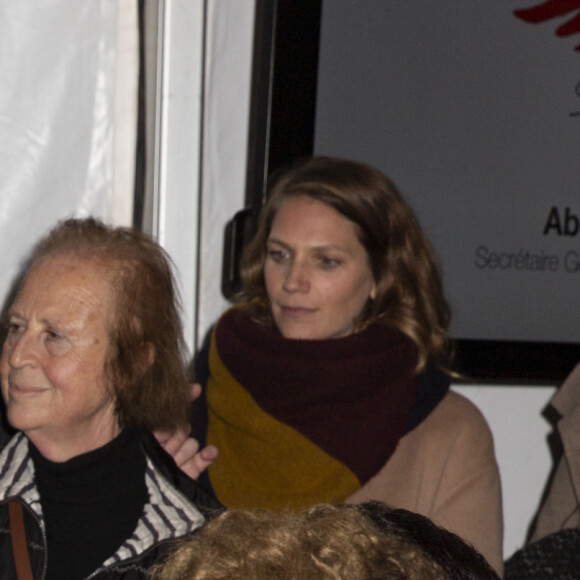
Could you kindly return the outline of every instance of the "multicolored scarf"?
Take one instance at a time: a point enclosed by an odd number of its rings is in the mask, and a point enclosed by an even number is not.
[[[219,500],[228,507],[265,507],[273,509],[298,509],[323,501],[342,502],[379,471],[389,459],[407,428],[407,422],[415,403],[418,379],[416,372],[417,352],[414,343],[406,336],[392,327],[376,324],[347,337],[328,340],[288,340],[278,335],[275,331],[255,323],[245,308],[233,308],[221,318],[213,332],[209,356],[210,374],[206,388],[208,415],[207,443],[218,445],[221,457],[209,470],[210,479]]]

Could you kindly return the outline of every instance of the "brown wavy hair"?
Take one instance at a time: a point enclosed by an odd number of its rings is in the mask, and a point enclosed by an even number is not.
[[[294,196],[307,196],[331,207],[355,224],[360,242],[366,250],[377,290],[375,299],[369,299],[355,323],[355,331],[377,321],[393,325],[411,338],[417,346],[419,356],[417,370],[421,370],[430,358],[443,367],[451,366],[452,344],[448,334],[450,310],[444,296],[439,264],[432,246],[424,234],[413,212],[393,183],[381,172],[365,164],[349,160],[325,157],[315,157],[288,170],[275,179],[259,218],[256,235],[244,252],[241,265],[242,290],[237,299],[241,301],[255,300],[268,305],[268,300],[263,273],[266,256],[266,244],[276,213],[286,198]]]
[[[322,504],[301,513],[280,513],[267,510],[227,510],[209,522],[194,536],[178,545],[167,561],[154,569],[151,576],[156,580],[271,580],[431,580],[440,580],[444,578],[437,564],[428,558],[419,547],[404,543],[383,533],[354,506]]]
[[[158,429],[174,429],[188,424],[188,382],[186,368],[186,352],[180,316],[180,302],[173,275],[171,261],[166,252],[148,236],[128,228],[110,227],[93,218],[63,220],[36,245],[26,266],[23,278],[38,264],[52,257],[68,255],[93,264],[111,281],[114,299],[114,311],[109,314],[106,324],[110,342],[105,368],[107,380],[116,400],[116,412],[121,425],[151,431]]]

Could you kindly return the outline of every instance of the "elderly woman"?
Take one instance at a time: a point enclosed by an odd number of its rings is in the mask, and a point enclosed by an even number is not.
[[[214,444],[221,455],[209,469],[209,478],[219,500],[228,507],[303,508],[322,502],[378,500],[425,515],[469,541],[500,571],[502,566],[502,516],[500,483],[491,434],[482,414],[464,398],[449,390],[450,342],[447,331],[450,317],[434,252],[412,212],[393,184],[380,172],[360,162],[318,157],[287,171],[274,184],[261,214],[256,236],[246,250],[242,265],[243,291],[238,305],[221,316],[212,333],[209,348],[198,356],[198,380],[207,386],[193,421],[194,432],[202,444]]]
[[[176,429],[186,424],[188,388],[183,355],[184,350],[176,293],[168,260],[162,249],[147,237],[131,230],[108,228],[92,219],[67,221],[57,226],[35,249],[7,315],[8,325],[0,363],[2,393],[10,424],[19,431],[3,450],[0,460],[0,548],[2,556],[2,578],[16,578],[16,569],[30,565],[34,579],[142,578],[161,550],[177,538],[193,531],[204,522],[203,508],[215,505],[193,482],[184,477],[148,433],[155,429]]]

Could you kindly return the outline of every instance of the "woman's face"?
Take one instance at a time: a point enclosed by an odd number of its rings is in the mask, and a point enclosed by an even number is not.
[[[354,322],[369,298],[374,298],[376,290],[366,250],[357,237],[356,225],[329,206],[307,196],[286,197],[275,215],[267,243],[267,254],[264,269],[265,282],[274,320],[283,337],[294,339],[325,339],[345,336],[352,332]]]
[[[29,272],[9,312],[9,326],[0,361],[0,371],[3,397],[6,403],[8,419],[13,427],[24,432],[44,456],[54,461],[64,461],[79,454],[98,448],[112,439],[119,431],[114,411],[114,402],[106,382],[104,368],[109,345],[106,321],[112,307],[109,277],[101,265],[67,255],[47,258]]]

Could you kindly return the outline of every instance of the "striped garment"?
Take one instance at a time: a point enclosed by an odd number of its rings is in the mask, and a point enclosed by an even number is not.
[[[161,542],[174,540],[194,531],[204,523],[205,519],[199,510],[180,492],[171,485],[156,468],[150,458],[146,456],[147,462],[145,474],[149,500],[134,532],[102,566],[101,571],[122,562],[136,558]],[[13,499],[18,499],[29,507],[37,518],[40,527],[44,535],[44,523],[39,494],[35,484],[33,463],[29,453],[29,442],[23,433],[17,433],[0,454],[0,504]]]

